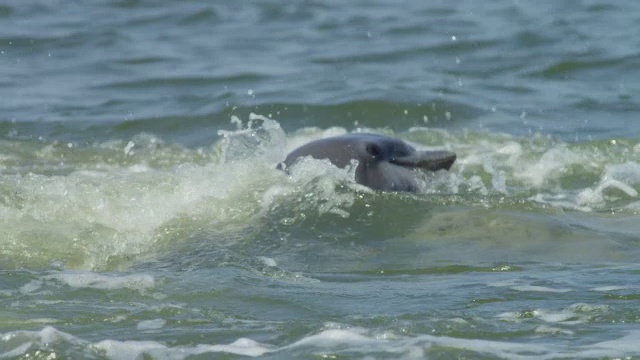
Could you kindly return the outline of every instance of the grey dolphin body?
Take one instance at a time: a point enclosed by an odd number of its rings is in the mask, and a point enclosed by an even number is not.
[[[316,159],[327,159],[337,167],[344,168],[349,165],[353,159],[358,161],[355,177],[356,182],[376,190],[397,192],[402,191],[416,192],[420,190],[416,169],[435,171],[442,169],[448,170],[456,159],[456,154],[448,151],[419,151],[401,140],[381,135],[361,133],[354,133],[317,140],[304,145],[292,151],[278,167],[285,170],[296,162],[301,157],[310,156]]]

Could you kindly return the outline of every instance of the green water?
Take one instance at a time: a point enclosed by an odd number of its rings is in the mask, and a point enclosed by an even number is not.
[[[307,358],[443,359],[456,358],[637,358],[640,353],[640,295],[639,152],[638,5],[633,1],[495,2],[280,2],[191,1],[15,2],[0,4],[0,358],[106,358],[110,359]],[[353,172],[312,160],[297,164],[288,175],[274,168],[293,148],[315,139],[362,130],[401,138],[422,149],[449,149],[459,157],[450,171],[423,175],[419,194],[376,193],[355,183]]]

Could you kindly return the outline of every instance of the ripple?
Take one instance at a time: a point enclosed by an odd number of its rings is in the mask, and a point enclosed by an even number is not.
[[[200,23],[208,23],[219,20],[220,18],[219,14],[215,10],[211,8],[206,8],[197,11],[191,14],[185,16],[180,22],[181,24],[186,25]]]
[[[515,272],[524,270],[520,267],[506,264],[501,265],[485,266],[453,265],[432,267],[417,269],[382,269],[370,270],[359,272],[354,272],[353,274],[372,276],[388,276],[393,277],[397,276],[418,275],[429,275],[433,274],[437,275],[456,274],[480,272],[480,273],[489,272]]]
[[[390,49],[385,51],[371,52],[360,52],[356,55],[340,55],[328,57],[318,57],[312,60],[315,64],[342,64],[355,63],[359,64],[364,63],[384,63],[393,62],[417,56],[440,54],[459,53],[471,50],[476,50],[493,46],[497,44],[495,41],[477,40],[470,40],[468,41],[461,41],[442,43],[436,43],[432,45],[415,47],[400,49]]]
[[[158,56],[136,56],[138,57],[133,57],[126,59],[119,59],[112,62],[125,65],[144,65],[162,63],[170,62],[175,60],[174,58]]]
[[[547,66],[542,70],[530,73],[529,76],[553,79],[565,79],[574,76],[583,71],[596,70],[600,70],[600,69],[609,71],[613,67],[636,67],[639,59],[640,59],[637,55],[630,55],[632,56],[627,56],[612,58],[589,60],[562,60]]]
[[[8,17],[12,15],[14,11],[13,8],[7,5],[0,5],[0,18],[4,17]]]
[[[204,76],[194,76],[168,77],[152,78],[129,81],[114,82],[104,85],[97,86],[94,88],[103,89],[144,89],[162,87],[176,87],[207,86],[220,84],[225,85],[229,85],[237,83],[248,83],[258,81],[265,77],[262,75],[251,73],[244,73],[218,77]]]

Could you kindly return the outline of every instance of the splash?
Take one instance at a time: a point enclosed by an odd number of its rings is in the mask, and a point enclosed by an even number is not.
[[[474,203],[479,195],[483,204],[509,203],[514,204],[527,204],[587,212],[600,211],[636,211],[638,191],[640,187],[640,166],[637,160],[638,145],[632,141],[611,142],[607,140],[578,143],[566,143],[547,136],[537,135],[530,138],[520,138],[505,134],[475,133],[465,131],[460,134],[426,128],[412,128],[410,138],[419,144],[441,145],[456,152],[459,158],[451,171],[455,176],[449,180],[451,192],[462,196],[463,203]]]
[[[187,149],[174,144],[169,144],[149,134],[141,134],[127,141],[112,141],[86,146],[62,146],[57,143],[27,144],[41,147],[35,153],[40,167],[25,169],[23,165],[35,162],[30,158],[7,160],[0,184],[0,248],[6,267],[59,267],[92,270],[117,269],[154,253],[184,238],[204,225],[235,231],[254,222],[259,208],[258,203],[266,187],[280,175],[265,158],[275,158],[284,135],[275,121],[256,116],[251,119],[248,128],[222,134],[224,138],[209,149]],[[256,143],[246,142],[257,137]],[[255,173],[265,174],[256,178]]]
[[[289,174],[278,171],[274,167],[292,149],[311,140],[348,133],[346,128],[304,128],[286,135],[276,120],[252,113],[245,125],[238,117],[231,118],[236,130],[219,130],[220,140],[209,147],[190,149],[143,132],[128,139],[113,140],[82,146],[78,144],[27,140],[7,140],[0,144],[3,149],[18,149],[0,157],[0,261],[4,267],[59,267],[89,270],[120,269],[155,253],[200,231],[216,233],[219,241],[233,241],[234,235],[259,224],[265,216],[285,225],[319,217],[352,218],[355,205],[363,195],[377,197],[375,193],[354,182],[355,163],[346,169],[339,169],[325,161],[308,159],[293,166]],[[387,129],[357,128],[353,131],[375,132],[402,138],[420,149],[446,148],[458,153],[458,160],[450,171],[423,175],[423,193],[416,198],[437,205],[457,204],[470,207],[495,208],[507,206],[518,209],[544,211],[556,209],[586,212],[623,212],[634,214],[639,211],[640,165],[636,159],[640,146],[633,141],[568,143],[540,135],[525,139],[503,134],[464,131],[458,132],[422,127],[396,134]]]
[[[278,122],[272,119],[251,112],[246,127],[236,115],[232,116],[231,122],[236,125],[236,131],[219,130],[217,134],[223,137],[219,144],[219,160],[222,165],[229,162],[244,161],[249,157],[259,158],[271,164],[277,164],[285,151],[286,137]]]

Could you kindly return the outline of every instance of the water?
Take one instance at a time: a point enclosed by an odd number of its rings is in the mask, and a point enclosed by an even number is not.
[[[332,358],[418,359],[479,358],[638,358],[640,354],[639,266],[640,114],[640,5],[635,1],[430,1],[321,1],[117,1],[8,1],[0,4],[0,358]],[[451,171],[425,175],[421,194],[376,193],[353,183],[353,174],[320,161],[303,161],[287,175],[274,169],[290,150],[312,139],[357,131],[395,135],[423,149],[450,149],[459,155]]]

